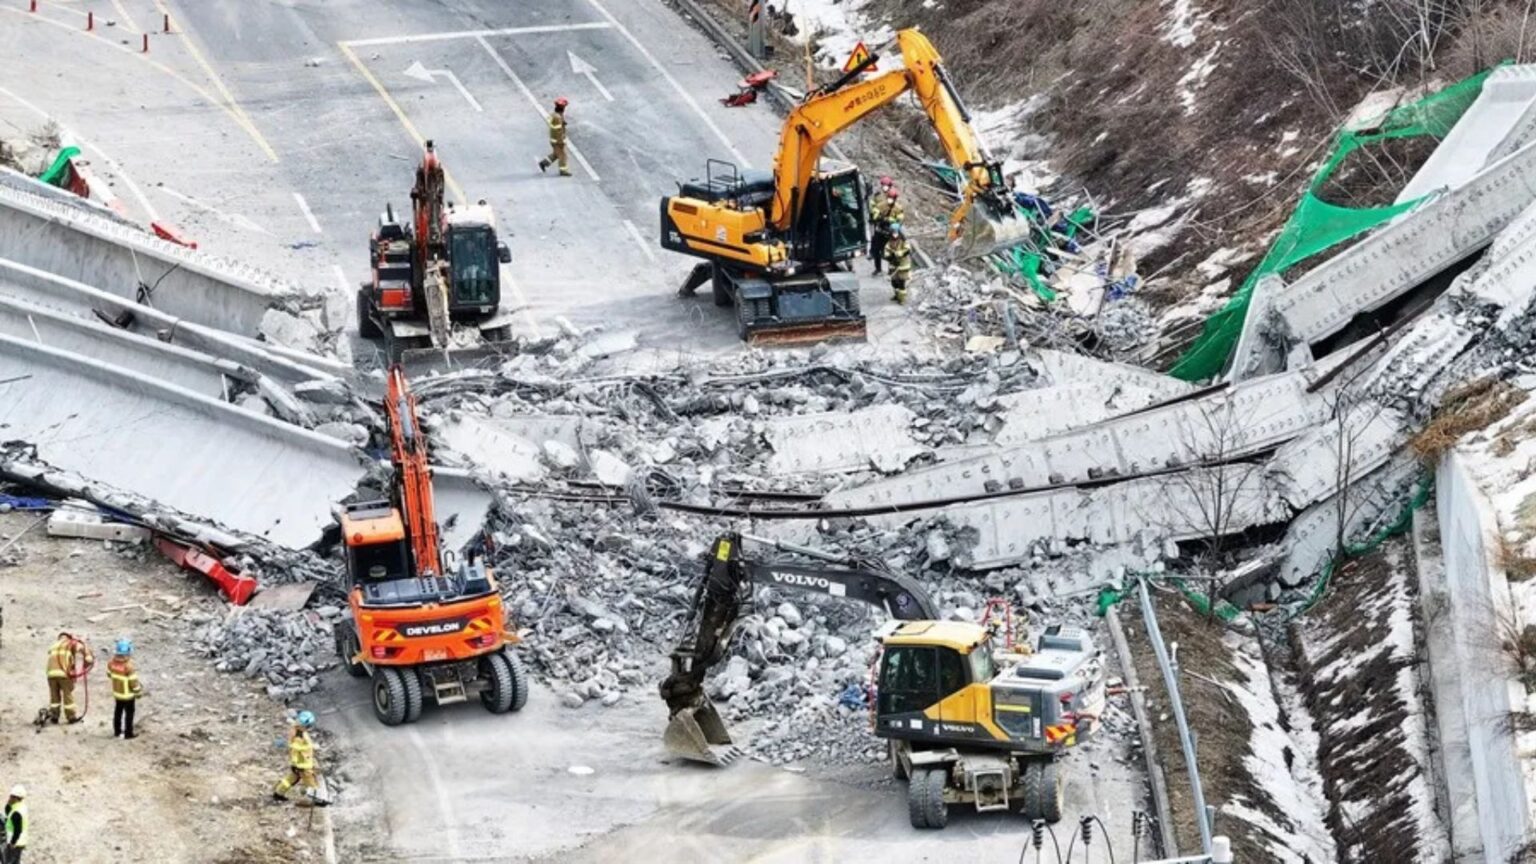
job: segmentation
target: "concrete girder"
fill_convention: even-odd
[[[0,185],[0,254],[18,262],[82,282],[131,300],[139,293],[141,284],[148,287],[150,305],[179,318],[238,333],[255,334],[268,308],[275,306],[297,306],[301,292],[252,267],[167,242],[114,219],[11,184]]]
[[[0,333],[0,354],[10,379],[0,400],[0,426],[6,439],[31,443],[41,461],[100,484],[144,497],[173,510],[217,524],[230,531],[296,549],[313,544],[331,521],[332,504],[350,496],[365,472],[362,458],[341,442],[233,406],[143,374]]]

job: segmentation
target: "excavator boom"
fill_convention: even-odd
[[[966,178],[962,204],[952,216],[952,232],[957,231],[975,199],[991,201],[989,218],[1000,223],[1012,222],[1013,209],[998,165],[986,149],[971,122],[970,115],[946,71],[938,51],[919,29],[900,30],[895,38],[905,67],[859,81],[861,72],[879,59],[876,53],[841,78],[812,93],[792,111],[782,127],[775,167],[774,199],[769,221],[777,230],[786,231],[792,226],[817,170],[824,146],[841,132],[911,90],[936,133],[950,163]]]
[[[396,364],[389,372],[386,406],[391,439],[391,454],[398,480],[399,507],[410,542],[417,577],[441,575],[441,554],[426,440],[420,428],[415,401],[402,368]]]
[[[751,588],[769,586],[868,603],[901,620],[929,620],[937,617],[936,605],[913,579],[852,562],[843,562],[854,566],[824,567],[784,561],[757,562],[742,555],[742,535],[730,531],[715,539],[703,577],[696,591],[688,621],[691,628],[671,654],[671,674],[660,684],[660,692],[669,707],[669,723],[663,738],[669,751],[684,758],[719,765],[728,763],[739,755],[721,718],[705,692],[703,679],[727,655],[744,605],[750,602]],[[825,560],[839,560],[819,554]]]

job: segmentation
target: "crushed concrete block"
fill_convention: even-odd
[[[593,473],[597,480],[605,486],[616,487],[621,487],[626,484],[632,472],[630,466],[617,456],[605,450],[594,450],[589,455]]]
[[[552,467],[564,470],[574,469],[580,462],[580,457],[573,448],[559,441],[544,441],[542,449],[545,461]]]
[[[73,507],[67,504],[50,515],[46,525],[46,530],[49,536],[104,540],[118,542],[143,542],[149,539],[151,532],[145,527],[107,520],[88,503],[76,501]]]
[[[368,443],[370,435],[367,429],[360,424],[344,422],[328,422],[317,425],[314,431],[344,442],[354,447],[365,447]]]

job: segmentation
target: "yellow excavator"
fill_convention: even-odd
[[[865,322],[859,305],[859,285],[850,263],[867,245],[865,185],[856,166],[822,162],[822,150],[838,134],[908,92],[914,93],[952,164],[964,178],[961,204],[951,213],[949,235],[952,242],[967,234],[971,244],[1003,241],[1027,233],[1027,223],[1018,218],[998,162],[986,150],[934,46],[918,29],[905,29],[895,37],[904,67],[864,78],[864,73],[880,59],[877,51],[840,78],[809,93],[784,121],[772,172],[738,171],[733,164],[710,159],[704,179],[679,184],[679,194],[661,199],[661,245],[666,249],[705,259],[690,274],[680,293],[686,296],[710,281],[717,306],[735,305],[740,336],[752,343],[781,343],[864,336]],[[985,219],[970,218],[979,209]]]
[[[915,828],[945,828],[951,804],[971,804],[979,811],[1018,811],[1028,819],[1061,820],[1064,801],[1060,757],[1096,732],[1106,696],[1103,660],[1090,635],[1082,629],[1058,625],[1047,626],[1033,645],[1005,644],[1005,651],[993,653],[995,628],[976,623],[937,620],[940,610],[919,584],[874,562],[846,559],[820,551],[728,531],[715,539],[685,623],[684,635],[671,654],[671,672],[658,688],[670,712],[662,742],[674,756],[715,765],[726,765],[742,755],[706,691],[706,677],[727,657],[741,618],[750,610],[755,587],[768,587],[869,604],[883,610],[893,621],[882,630],[871,731],[885,740],[894,775],[908,782],[909,819]],[[743,553],[744,540],[836,565],[829,566],[790,559],[760,560]]]

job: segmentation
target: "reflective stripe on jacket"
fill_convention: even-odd
[[[903,238],[899,238],[892,241],[886,248],[886,257],[891,265],[891,271],[893,275],[908,275],[912,268],[910,244]]]
[[[68,677],[73,666],[73,657],[75,649],[71,640],[59,640],[50,648],[46,666],[48,678],[63,678]]]
[[[108,664],[107,671],[112,684],[113,695],[116,700],[133,700],[141,693],[142,689],[136,670],[131,659],[124,657],[114,657]]]
[[[565,142],[566,138],[566,123],[562,114],[558,113],[552,113],[549,118],[549,139],[551,144],[561,144]]]
[[[289,740],[290,764],[296,770],[303,771],[314,770],[314,752],[313,743],[303,731],[296,731]]]

